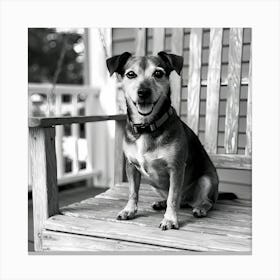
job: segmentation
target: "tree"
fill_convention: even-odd
[[[40,83],[45,82],[52,83],[58,68],[58,62],[64,49],[65,54],[63,56],[61,67],[56,83],[77,84],[83,84],[83,39],[81,34],[71,29],[63,32],[59,32],[53,28],[29,28],[28,33],[28,82]]]

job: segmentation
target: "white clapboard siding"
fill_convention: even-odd
[[[222,28],[212,28],[210,32],[210,43],[209,64],[208,68],[207,89],[206,115],[205,140],[205,147],[208,152],[213,153],[217,153],[217,135],[218,129],[219,97],[221,66],[222,38],[223,31]]]
[[[198,133],[199,119],[199,109],[200,93],[201,71],[201,64],[202,42],[202,28],[191,28],[190,40],[189,63],[188,89],[188,111],[187,115],[188,119],[188,124],[193,131],[197,134]]]
[[[251,156],[252,154],[252,46],[251,48],[250,60],[249,73],[249,82],[248,89],[247,108],[247,115],[246,134],[246,139],[247,137],[245,153],[247,156]]]
[[[226,108],[225,131],[225,149],[226,153],[231,154],[237,153],[238,122],[239,112],[240,83],[241,77],[241,68],[242,46],[242,41],[243,29],[239,28],[230,28],[229,49],[229,54],[228,77],[228,95]]]

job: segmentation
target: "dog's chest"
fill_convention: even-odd
[[[172,153],[171,149],[167,146],[163,147],[159,146],[155,143],[151,143],[151,141],[145,135],[141,135],[134,143],[128,143],[124,142],[124,152],[129,162],[133,164],[142,174],[152,180],[158,181],[161,176],[166,178],[168,171],[168,161]]]

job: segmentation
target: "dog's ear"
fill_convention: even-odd
[[[162,51],[158,53],[158,55],[163,61],[167,63],[170,68],[171,71],[174,70],[180,75],[183,65],[183,58],[184,57],[173,54],[170,54]]]
[[[123,67],[129,58],[131,57],[131,53],[127,52],[124,52],[123,54],[111,57],[106,60],[107,67],[111,77],[115,72],[122,75],[123,73]]]

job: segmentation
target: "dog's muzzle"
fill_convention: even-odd
[[[152,91],[150,88],[146,87],[145,88],[141,87],[142,88],[139,88],[137,92],[138,96],[138,102],[134,103],[138,111],[138,113],[144,116],[146,116],[150,114],[153,111],[154,103],[150,102],[150,96],[151,98]]]

